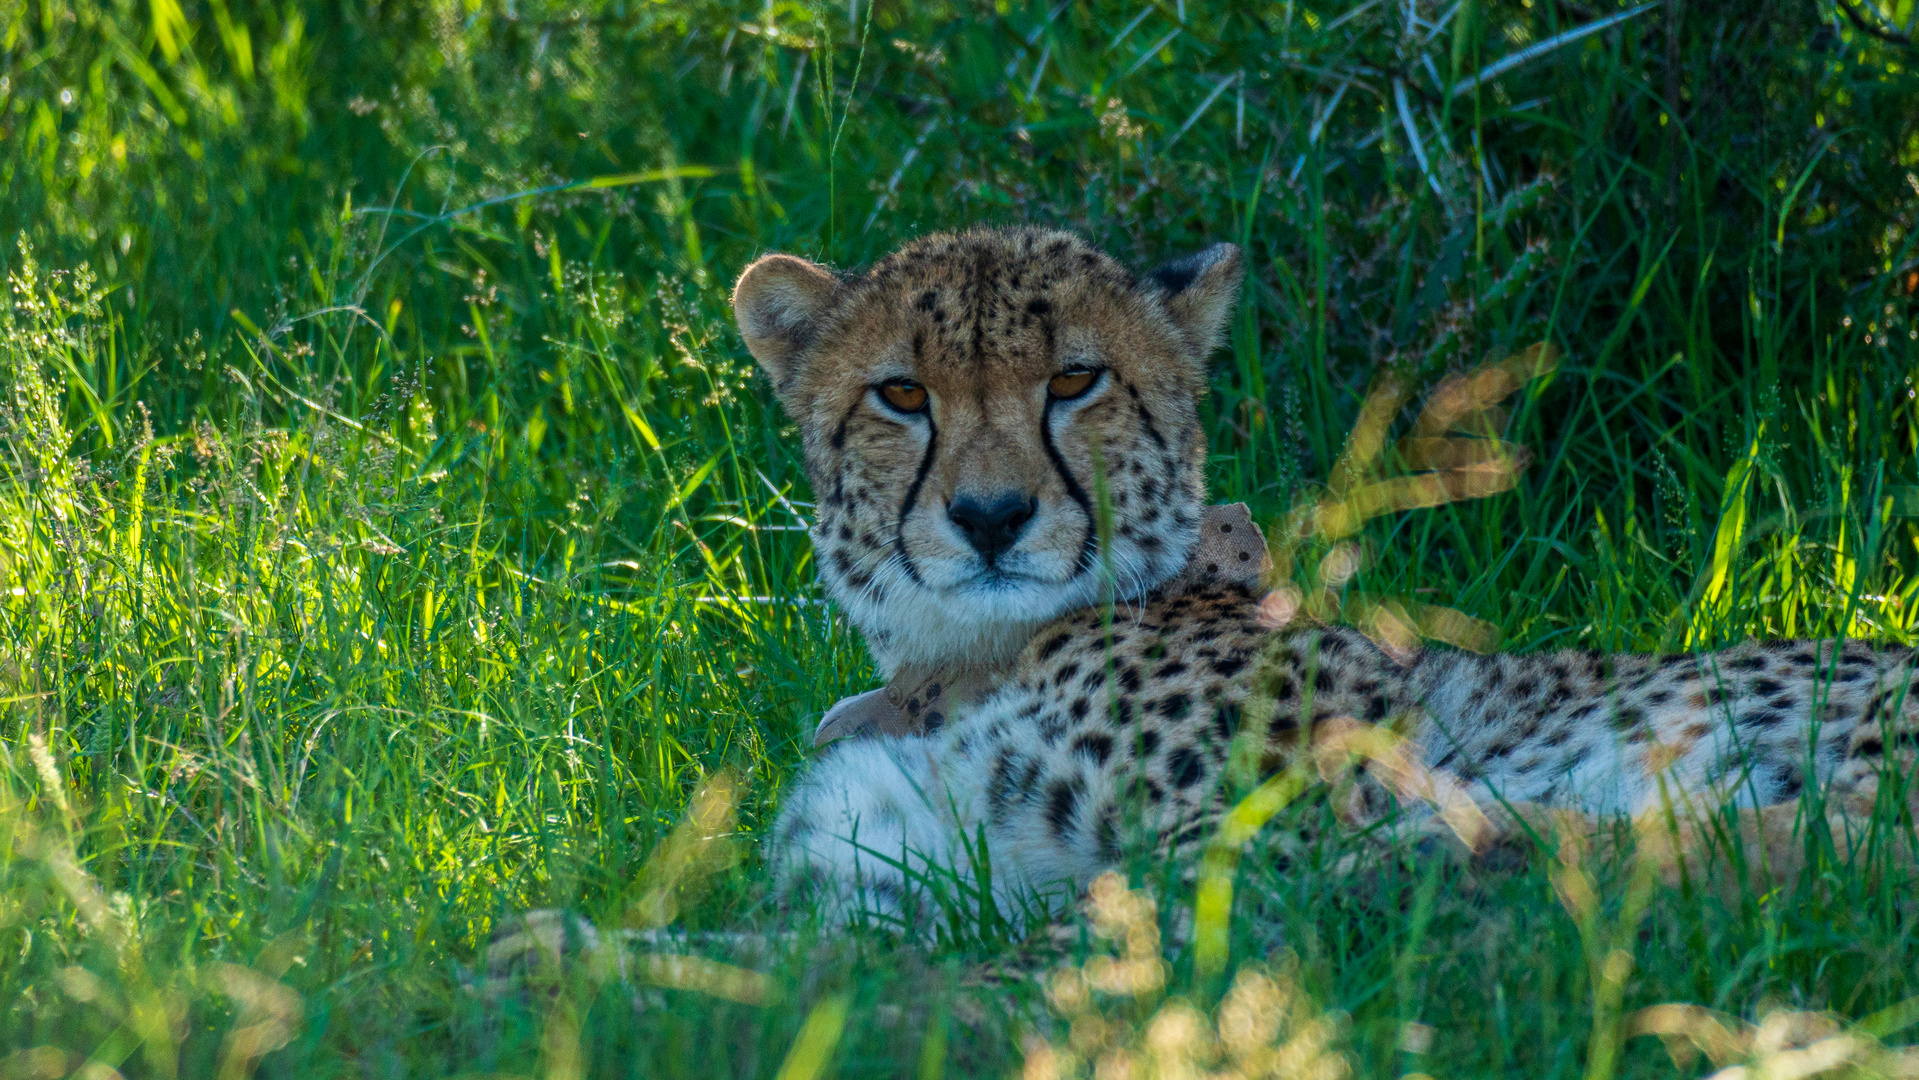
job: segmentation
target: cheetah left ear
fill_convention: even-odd
[[[1145,284],[1157,292],[1162,306],[1188,343],[1195,360],[1203,361],[1209,353],[1223,342],[1224,330],[1240,293],[1243,271],[1240,249],[1232,243],[1217,243],[1195,254],[1163,265],[1147,275]]]
[[[733,301],[736,321],[747,347],[780,391],[785,389],[795,361],[812,339],[819,318],[831,304],[839,280],[828,269],[813,262],[790,255],[774,254],[761,257],[745,269],[735,287]]]

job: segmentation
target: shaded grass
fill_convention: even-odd
[[[1076,226],[1138,267],[1224,237],[1246,246],[1251,280],[1207,407],[1215,492],[1270,520],[1329,474],[1366,388],[1385,372],[1415,384],[1544,339],[1563,351],[1560,369],[1513,404],[1502,431],[1536,457],[1511,493],[1373,522],[1355,589],[1453,606],[1495,625],[1507,647],[1683,648],[1761,636],[1857,635],[1913,643],[1914,446],[1912,61],[1812,5],[1687,3],[1644,13],[1457,97],[1443,91],[1488,63],[1613,9],[1482,4],[1442,6],[936,8],[677,5],[195,5],[6,7],[2,228],[32,243],[9,251],[1,545],[7,858],[0,910],[0,1044],[58,1048],[60,1076],[91,1056],[134,1076],[255,1070],[233,1032],[260,1026],[261,1073],[561,1072],[545,1001],[489,1006],[462,988],[496,919],[526,906],[565,905],[618,924],[644,894],[643,866],[702,780],[729,766],[747,778],[734,851],[677,905],[680,926],[730,929],[763,915],[754,838],[822,708],[871,679],[860,645],[812,589],[797,448],[728,328],[724,285],[754,252],[780,248],[854,265],[927,228],[1028,219]],[[1588,1072],[1592,957],[1542,864],[1503,878],[1387,861],[1358,880],[1331,874],[1343,841],[1285,873],[1243,858],[1232,965],[1286,949],[1313,1000],[1345,1014],[1356,1070],[1539,1076]],[[761,1008],[668,990],[636,1018],[624,988],[580,988],[582,1069],[599,1075],[772,1074],[818,1001],[851,994],[831,1067],[844,1074],[1002,1074],[1020,1063],[1018,1013],[1044,1015],[1034,987],[960,987],[1006,941],[1002,928],[958,926],[930,959],[876,942],[854,957],[798,948],[769,962],[783,997]],[[1627,1007],[1679,999],[1754,1018],[1776,1003],[1865,1015],[1916,995],[1912,911],[1897,877],[1837,866],[1828,852],[1802,880],[1763,896],[1663,890],[1635,933]],[[123,930],[103,932],[60,867],[71,849]],[[595,176],[621,182],[448,213],[503,195]],[[1635,1039],[1619,1071],[1662,1072],[1664,1050]],[[1167,921],[1178,905],[1161,867],[1139,863]],[[1404,1022],[1437,1030],[1425,1055],[1398,1050]],[[298,1015],[273,996],[222,963],[291,987]],[[1611,920],[1626,879],[1596,868]],[[60,783],[35,764],[29,733],[45,737]]]

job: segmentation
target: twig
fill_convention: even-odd
[[[1836,4],[1856,29],[1881,41],[1911,48],[1914,44],[1912,38],[1907,34],[1897,32],[1878,25],[1876,18],[1869,23],[1857,10],[1851,0],[1835,0]]]

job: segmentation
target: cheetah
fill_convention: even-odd
[[[1912,650],[1847,642],[1752,643],[1705,655],[1481,655],[1438,647],[1389,651],[1355,629],[1319,625],[1276,630],[1260,618],[1261,591],[1227,583],[1168,591],[1196,544],[1207,454],[1198,406],[1242,282],[1241,252],[1225,242],[1138,276],[1070,232],[1017,228],[924,236],[858,274],[841,274],[793,255],[769,254],[745,268],[732,297],[739,332],[799,430],[817,509],[810,531],[821,583],[861,632],[882,672],[965,663],[1001,669],[997,687],[922,735],[844,740],[817,757],[788,792],[768,840],[780,895],[814,891],[831,918],[861,912],[907,920],[914,880],[930,866],[959,875],[1007,909],[1046,895],[1075,895],[1142,837],[1176,856],[1206,842],[1232,796],[1227,764],[1249,739],[1261,775],[1291,769],[1329,723],[1391,724],[1419,756],[1485,807],[1533,805],[1597,816],[1640,813],[1672,802],[1764,808],[1789,802],[1814,782],[1842,805],[1868,809],[1888,768],[1912,764],[1919,731]],[[1350,789],[1355,819],[1376,820],[1397,801],[1381,783]],[[1402,815],[1432,813],[1409,799]]]

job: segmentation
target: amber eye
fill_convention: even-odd
[[[925,409],[928,399],[927,391],[921,384],[907,380],[893,380],[880,385],[878,389],[881,396],[890,406],[904,413],[918,413]]]
[[[1077,398],[1088,392],[1098,379],[1099,371],[1091,369],[1074,369],[1055,375],[1048,383],[1049,394],[1056,400],[1069,400]]]

